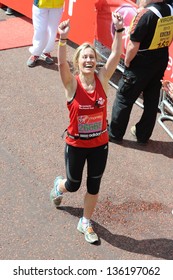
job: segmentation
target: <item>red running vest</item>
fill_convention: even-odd
[[[88,93],[83,87],[80,81],[79,76],[76,77],[77,81],[77,87],[75,95],[72,101],[67,103],[67,107],[69,111],[69,115],[70,123],[66,131],[71,135],[77,138],[80,135],[94,136],[102,132],[99,136],[85,140],[79,138],[77,139],[73,139],[67,135],[66,138],[66,143],[72,146],[79,147],[88,148],[97,147],[105,144],[109,141],[107,129],[107,97],[99,79],[95,73],[96,86],[94,92]]]

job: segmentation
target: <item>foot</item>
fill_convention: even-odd
[[[5,13],[7,14],[5,15],[13,15],[13,10],[12,9],[8,7]]]
[[[91,222],[87,225],[86,225],[82,223],[82,219],[81,217],[78,223],[77,230],[82,233],[84,234],[85,238],[86,241],[90,243],[94,243],[98,241],[99,240],[97,234],[95,233],[91,224]]]
[[[132,126],[130,130],[132,135],[137,139],[136,134],[136,126]]]
[[[31,55],[29,59],[27,61],[27,66],[30,67],[35,67],[36,65],[36,63],[39,58],[39,56],[37,56]]]
[[[51,190],[50,195],[50,199],[54,204],[56,207],[60,207],[59,206],[61,203],[63,197],[63,193],[58,190],[58,187],[60,183],[63,179],[63,177],[62,176],[58,176],[58,178],[57,176],[54,182],[54,188]]]
[[[116,144],[120,144],[121,145],[123,141],[123,139],[121,138],[117,138],[110,135],[109,136],[109,142],[116,143]]]
[[[47,64],[53,64],[54,62],[53,58],[51,57],[50,53],[43,53],[42,52],[41,57]]]
[[[143,145],[144,146],[148,144],[148,141],[142,141],[137,138],[136,133],[136,126],[132,126],[130,130],[131,132],[131,133],[137,141],[137,142],[139,145]]]

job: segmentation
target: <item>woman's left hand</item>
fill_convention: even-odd
[[[123,28],[123,24],[124,24],[122,15],[119,13],[112,12],[112,19],[115,29],[118,30]]]

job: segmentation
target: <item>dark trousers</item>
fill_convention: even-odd
[[[85,163],[87,162],[87,189],[88,193],[95,195],[99,192],[100,185],[102,177],[103,174],[106,166],[108,154],[108,144],[93,148],[84,148],[74,147],[66,144],[65,150],[65,154],[66,170],[67,180],[65,184],[66,189],[70,192],[74,192],[78,190],[79,189],[81,185],[83,172]],[[83,140],[86,141],[88,140]]]
[[[160,95],[161,82],[160,81],[163,77],[168,61],[168,54],[160,55],[153,52],[149,54],[140,54],[135,57],[130,66],[130,67],[125,69],[123,77],[120,79],[117,92],[116,97],[113,104],[111,122],[110,121],[109,132],[110,136],[118,140],[122,139],[126,131],[127,126],[129,121],[130,115],[133,105],[142,92],[143,96],[144,106],[140,120],[136,124],[136,133],[137,139],[143,142],[147,142],[151,135],[153,131],[156,120]]]

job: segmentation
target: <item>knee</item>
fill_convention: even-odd
[[[100,176],[96,178],[92,177],[87,179],[87,190],[89,194],[94,195],[98,194],[100,187],[100,186],[102,175],[100,175]]]
[[[67,179],[66,183],[65,184],[65,188],[66,188],[68,192],[75,192],[80,188],[81,182],[82,181],[74,182],[73,182]]]

